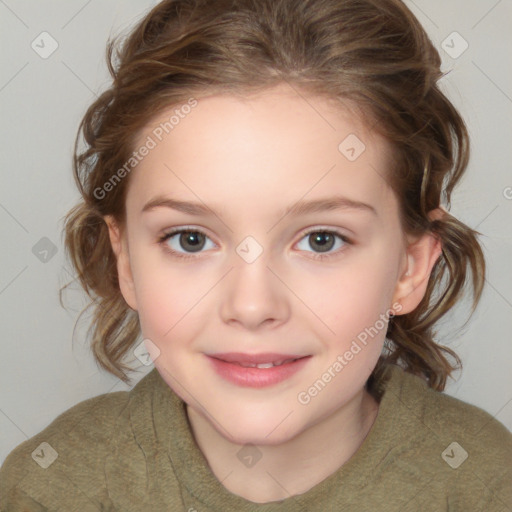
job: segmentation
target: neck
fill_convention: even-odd
[[[256,503],[266,503],[272,501],[279,501],[294,495],[303,494],[332,474],[351,458],[365,439],[373,424],[378,412],[378,402],[364,389],[349,402],[333,413],[286,442],[276,445],[261,445],[257,446],[262,458],[253,466],[245,468],[243,464],[232,464],[243,445],[227,440],[198,412],[187,406],[187,412],[195,440],[206,459],[211,470],[224,487],[232,493]]]

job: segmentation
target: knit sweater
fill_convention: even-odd
[[[508,512],[512,511],[512,434],[498,421],[481,409],[429,388],[423,380],[394,365],[387,368],[377,385],[381,389],[379,411],[370,431],[354,455],[335,472],[303,494],[264,504],[254,503],[228,491],[213,474],[193,437],[183,401],[169,388],[155,368],[130,391],[108,393],[83,401],[58,416],[48,427],[13,450],[0,469],[0,511],[5,512],[65,511],[94,512],[170,511],[175,512],[300,512],[319,511],[374,512],[378,511],[409,512]]]

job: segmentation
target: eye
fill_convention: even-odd
[[[177,257],[184,258],[192,258],[194,257],[193,253],[200,253],[206,244],[206,240],[209,240],[209,237],[201,231],[193,229],[176,229],[164,234],[163,236],[159,238],[158,243],[163,245],[166,251]],[[182,248],[186,252],[181,252]]]
[[[313,258],[321,260],[333,257],[344,251],[343,246],[352,244],[351,240],[341,233],[335,230],[325,230],[316,228],[315,230],[311,230],[305,233],[301,241],[305,240],[305,243],[310,245],[314,249],[320,251],[313,254]],[[336,244],[336,238],[342,241],[338,245],[338,251],[330,252]],[[308,249],[301,248],[301,250],[306,250]]]
[[[207,244],[208,239],[214,248],[215,245],[206,234],[199,230],[190,228],[181,228],[170,231],[164,234],[158,239],[158,243],[164,246],[164,249],[175,257],[187,259],[196,257],[194,253],[201,253]],[[313,254],[313,259],[321,260],[333,257],[344,251],[343,246],[353,244],[350,239],[341,233],[335,230],[326,230],[317,228],[304,233],[300,243],[305,243],[310,245],[313,249],[319,251]],[[332,252],[333,247],[336,245],[336,239],[340,240],[337,251]],[[298,248],[307,251],[307,248]]]

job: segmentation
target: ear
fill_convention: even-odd
[[[436,236],[431,233],[426,233],[408,244],[406,249],[405,268],[402,269],[401,275],[396,285],[392,304],[400,303],[401,307],[395,314],[406,314],[414,310],[424,297],[432,270],[442,251],[442,245],[440,240]],[[430,220],[439,219],[444,215],[444,211],[440,207],[428,213]]]
[[[120,290],[125,300],[131,309],[137,310],[136,298],[134,284],[130,264],[129,254],[127,242],[125,234],[116,221],[111,215],[105,215],[104,219],[108,227],[110,242],[117,261],[117,268]]]

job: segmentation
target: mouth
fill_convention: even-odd
[[[219,353],[215,354],[206,354],[218,374],[225,379],[237,385],[247,387],[253,387],[257,388],[271,386],[288,379],[304,367],[312,356],[308,355],[265,353],[260,354],[224,353]]]
[[[255,355],[239,353],[224,353],[222,354],[211,354],[210,357],[229,363],[248,368],[269,368],[290,363],[309,356],[279,354],[271,353],[255,354]]]

